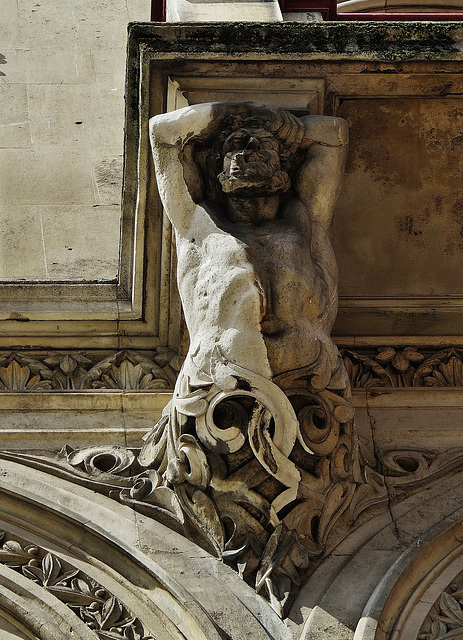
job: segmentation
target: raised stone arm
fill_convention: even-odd
[[[200,133],[209,127],[212,121],[212,104],[202,104],[155,116],[150,119],[150,135],[159,193],[167,214],[177,232],[182,235],[187,232],[190,220],[196,206],[196,202],[193,198],[196,194],[191,194],[187,186],[184,173],[184,164],[180,159],[187,140],[191,137]],[[195,171],[194,163],[189,163],[190,170]],[[196,183],[200,187],[199,174]],[[194,184],[194,180],[190,180],[190,184]]]
[[[187,144],[191,141],[211,138],[219,129],[225,117],[243,115],[249,110],[248,103],[203,103],[156,116],[150,119],[150,135],[159,193],[167,214],[180,236],[188,233],[191,219],[197,203],[203,199],[202,177],[193,157],[193,144]]]
[[[310,141],[305,162],[299,170],[294,185],[300,196],[310,211],[312,220],[318,222],[326,229],[330,229],[335,204],[340,190],[347,152],[348,138],[348,129],[347,122],[341,118],[318,116],[306,116],[300,119],[305,126],[304,141]]]

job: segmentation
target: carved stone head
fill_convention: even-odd
[[[224,193],[242,197],[254,197],[267,196],[287,191],[290,186],[290,180],[288,174],[281,169],[279,144],[271,132],[263,128],[263,124],[255,118],[245,119],[242,126],[228,135],[223,145],[223,171],[219,174],[218,178]]]

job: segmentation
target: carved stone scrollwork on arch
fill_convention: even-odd
[[[66,561],[60,560],[57,556],[4,531],[0,531],[0,563],[14,570],[44,589],[50,594],[62,602],[91,629],[100,640],[154,640],[153,636],[146,634],[142,623],[130,613],[120,600],[110,593],[100,584]]]
[[[103,455],[93,447],[88,452],[68,453],[77,466],[51,464],[38,456],[29,458],[27,471],[18,458],[0,461],[0,528],[8,532],[4,539],[5,560],[12,560],[16,566],[10,567],[0,561],[0,575],[8,572],[11,582],[22,582],[25,592],[33,590],[40,600],[45,600],[65,618],[70,616],[83,631],[75,640],[132,640],[130,625],[135,625],[135,638],[152,637],[156,640],[219,640],[224,637],[243,640],[251,634],[257,640],[287,639],[286,627],[265,601],[255,597],[255,593],[235,573],[191,542],[159,523],[95,492],[95,488],[102,485],[102,478],[111,480],[104,492],[116,490],[115,479],[120,478],[118,493],[128,486],[125,464],[134,458],[133,452],[113,456],[111,450]],[[35,634],[42,640],[71,640],[74,636],[46,636],[42,630]],[[216,610],[216,597],[228,612],[226,619]],[[104,617],[111,628],[101,628]],[[72,483],[70,469],[77,471]],[[96,623],[96,629],[91,629],[87,623]],[[120,610],[118,620],[110,619]],[[262,614],[266,620],[265,628],[261,623]],[[122,475],[110,474],[112,468]]]

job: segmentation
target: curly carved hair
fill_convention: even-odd
[[[299,150],[304,130],[303,124],[292,114],[285,110],[277,108],[273,109],[263,106],[250,103],[248,107],[248,113],[243,116],[234,114],[227,117],[221,122],[219,130],[214,132],[208,139],[194,142],[194,158],[201,170],[206,199],[218,202],[223,199],[224,195],[217,178],[222,170],[224,154],[224,143],[231,134],[240,129],[263,129],[272,134],[278,144],[281,167],[291,178],[299,164],[300,158]]]

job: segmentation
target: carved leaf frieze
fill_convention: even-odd
[[[114,389],[155,391],[173,388],[183,361],[176,352],[166,347],[160,347],[148,354],[132,351],[113,352],[103,357],[96,351],[42,352],[20,351],[0,351],[0,391],[47,391]],[[427,348],[417,349],[413,347],[398,348],[383,347],[375,349],[367,348],[360,350],[340,349],[352,388],[394,387],[437,388],[463,386],[463,348],[451,347],[442,350]]]
[[[155,640],[153,636],[147,635],[140,620],[131,615],[124,605],[101,585],[78,569],[61,560],[53,554],[17,538],[6,532],[0,530],[0,563],[6,565],[42,587],[63,602],[82,620],[92,629],[100,640]]]
[[[134,390],[164,390],[173,388],[182,361],[176,352],[166,347],[158,347],[155,351],[147,354],[129,350],[113,352],[102,357],[101,353],[88,351],[52,352],[0,351],[0,391],[53,391],[111,389]]]
[[[355,351],[347,349],[342,349],[341,354],[353,388],[386,387],[463,387],[463,349],[454,347],[443,349],[436,349],[424,348],[420,350],[413,347],[398,348],[386,347],[375,349],[367,349]]]

